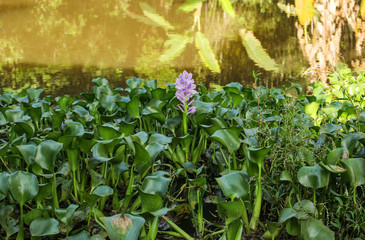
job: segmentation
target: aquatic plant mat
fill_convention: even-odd
[[[197,93],[190,96],[194,102],[189,105],[194,111],[179,108],[183,103],[177,98],[175,84],[169,84],[164,88],[157,88],[157,81],[143,81],[134,77],[127,81],[128,89],[111,88],[107,80],[102,78],[94,79],[92,92],[76,97],[41,97],[42,90],[28,89],[18,93],[0,92],[0,239],[112,239],[288,239],[365,239],[365,197],[364,193],[365,173],[365,145],[364,76],[360,73],[354,73],[346,68],[329,76],[330,88],[316,82],[312,94],[305,97],[299,84],[287,89],[249,88],[235,82],[211,92],[203,86],[197,86]]]

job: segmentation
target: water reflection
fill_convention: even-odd
[[[143,1],[119,0],[0,0],[0,47],[0,88],[18,90],[28,87],[43,88],[47,93],[57,95],[65,94],[76,95],[81,92],[90,91],[92,78],[103,76],[110,80],[114,87],[124,86],[125,79],[135,76],[148,80],[157,79],[160,86],[168,82],[173,82],[179,72],[185,69],[193,72],[195,80],[207,86],[214,83],[223,85],[233,81],[249,84],[254,83],[250,73],[253,71],[265,73],[260,76],[263,84],[278,86],[288,81],[300,81],[306,85],[306,78],[310,81],[320,79],[324,80],[326,75],[338,62],[342,62],[353,68],[364,68],[364,55],[365,25],[360,16],[360,1],[324,0],[290,0],[272,1],[250,0],[232,1],[234,9],[223,9],[218,0],[210,0],[203,2],[193,1],[196,5],[188,5],[182,0],[155,0]],[[303,71],[311,74],[303,76]]]

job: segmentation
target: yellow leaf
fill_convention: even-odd
[[[305,26],[309,24],[313,16],[315,11],[314,6],[314,0],[295,0],[295,11],[298,17],[299,21],[301,25]]]

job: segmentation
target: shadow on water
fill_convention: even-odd
[[[361,1],[321,0],[277,0],[269,1],[253,0],[231,1],[234,8],[223,10],[218,0],[209,0],[191,6],[183,0],[157,0],[143,1],[121,0],[0,0],[0,48],[0,87],[6,90],[18,91],[28,87],[43,88],[47,94],[58,95],[68,94],[73,95],[90,91],[93,77],[106,77],[113,87],[125,87],[125,81],[134,76],[148,80],[157,79],[160,87],[174,80],[183,69],[192,72],[196,81],[210,88],[215,84],[224,85],[230,82],[239,82],[244,85],[253,84],[252,71],[261,72],[259,84],[275,87],[294,81],[306,86],[308,81],[325,80],[326,74],[340,63],[356,69],[365,69],[364,53],[365,25],[361,14],[365,9]]]

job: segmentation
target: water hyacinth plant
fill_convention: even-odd
[[[20,93],[0,92],[0,239],[115,239],[146,240],[180,238],[189,239],[329,239],[365,239],[365,104],[364,91],[365,73],[354,78],[349,71],[330,76],[332,83],[347,83],[345,95],[342,88],[332,91],[319,85],[314,86],[313,96],[303,96],[301,86],[293,85],[300,97],[294,97],[281,89],[269,89],[265,87],[245,87],[238,83],[231,83],[218,90],[210,91],[201,85],[196,86],[191,74],[185,71],[177,79],[175,87],[158,88],[156,80],[146,81],[136,78],[127,80],[128,89],[113,89],[105,78],[94,79],[92,92],[78,97],[63,96],[54,100],[49,97],[41,98],[38,90],[27,90]]]
[[[187,133],[187,116],[188,114],[192,114],[196,112],[196,107],[191,104],[195,101],[191,99],[193,95],[197,93],[196,89],[196,85],[194,83],[194,79],[192,79],[192,73],[187,73],[189,72],[185,71],[184,72],[180,74],[180,77],[176,79],[176,84],[175,86],[177,90],[176,93],[176,98],[181,102],[178,106],[179,109],[183,112],[183,116],[182,131],[185,136]]]

